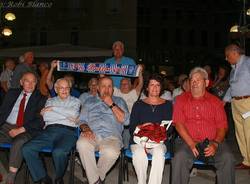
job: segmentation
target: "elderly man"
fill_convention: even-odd
[[[191,92],[187,92],[182,94],[176,98],[176,102],[174,106],[173,121],[179,134],[183,140],[176,152],[172,164],[173,168],[172,177],[172,184],[187,184],[189,180],[189,172],[193,165],[193,161],[200,154],[196,146],[198,143],[204,141],[207,137],[209,140],[209,145],[204,150],[205,157],[212,157],[214,161],[214,166],[216,167],[216,171],[218,184],[234,184],[235,182],[234,160],[233,156],[224,139],[228,126],[223,104],[219,99],[206,91],[206,87],[209,85],[208,74],[204,69],[197,67],[190,72],[190,80]]]
[[[11,59],[7,59],[5,62],[5,69],[1,74],[0,78],[1,86],[4,92],[7,93],[7,92],[10,87],[10,83],[11,77],[13,73],[13,71],[15,67],[15,61]]]
[[[98,184],[103,182],[105,178],[106,174],[115,162],[120,154],[120,150],[122,146],[122,137],[123,125],[128,125],[129,121],[129,114],[126,103],[122,98],[113,96],[113,86],[112,79],[108,77],[103,78],[99,79],[98,89],[99,93],[99,96],[94,96],[87,99],[81,113],[80,120],[83,123],[80,126],[82,132],[80,137],[77,142],[77,148],[84,168],[86,172],[87,177],[90,184]],[[95,151],[99,151],[100,157],[97,164],[95,158]]]
[[[10,89],[7,93],[0,109],[0,143],[12,143],[12,146],[10,150],[9,163],[9,172],[6,183],[9,184],[14,184],[16,173],[22,162],[22,156],[21,149],[24,143],[25,143],[33,137],[37,135],[40,130],[41,132],[44,123],[40,114],[41,109],[43,108],[46,101],[46,97],[42,96],[36,88],[37,80],[35,74],[28,72],[23,74],[20,81],[20,85],[22,86],[22,89]]]
[[[244,51],[238,46],[233,43],[225,48],[225,52],[226,60],[231,64],[232,68],[230,75],[230,86],[223,100],[227,102],[231,101],[232,112],[235,125],[235,129],[237,141],[242,155],[243,159],[242,163],[236,165],[236,169],[250,169],[250,115],[249,117],[250,111],[250,58],[244,55]]]
[[[135,61],[131,58],[123,56],[124,52],[124,44],[120,41],[116,41],[115,43],[114,41],[112,48],[114,57],[110,58],[106,60],[105,59],[105,63],[116,64],[122,64],[131,65],[135,65]],[[119,88],[120,86],[120,82],[122,78],[123,77],[117,76],[112,76],[112,79],[115,87]]]
[[[10,88],[20,88],[20,84],[19,82],[21,77],[23,73],[28,72],[28,71],[35,72],[32,67],[33,62],[34,60],[34,56],[33,52],[29,51],[24,54],[24,61],[23,63],[19,63],[16,67],[13,73],[13,75],[11,79],[10,86]]]
[[[55,89],[58,95],[57,97],[51,98],[47,100],[45,107],[41,112],[45,122],[45,128],[43,132],[39,135],[26,144],[23,148],[23,155],[25,159],[32,176],[32,177],[35,182],[39,181],[46,184],[51,184],[52,182],[51,178],[47,174],[44,167],[41,159],[39,156],[39,152],[42,148],[47,147],[52,148],[52,155],[56,173],[56,177],[55,184],[63,184],[63,178],[66,167],[67,166],[68,156],[71,150],[75,145],[77,138],[76,124],[79,117],[80,102],[77,98],[70,96],[70,91],[71,85],[70,81],[64,78],[56,80]]]

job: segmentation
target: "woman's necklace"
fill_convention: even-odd
[[[153,113],[155,112],[157,105],[150,105]]]

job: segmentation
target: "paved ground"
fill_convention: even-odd
[[[205,170],[198,170],[196,176],[190,178],[190,184],[214,184],[215,182],[215,175],[213,171]],[[249,184],[250,182],[250,170],[236,170],[236,184]],[[79,164],[76,164],[75,171],[75,184],[86,184],[88,183],[86,179],[87,178],[83,176],[83,172],[82,169]],[[105,183],[108,184],[116,184],[118,181],[118,163],[110,172],[107,177]],[[132,167],[131,162],[129,165],[129,181],[123,182],[126,184],[136,184],[137,182],[135,173]],[[231,146],[237,161],[237,162],[241,162],[241,157],[237,147],[237,145],[233,139],[230,143]],[[164,171],[163,182],[161,183],[165,184],[169,184],[169,165],[166,164]],[[20,184],[24,183],[24,169],[22,169],[19,173],[17,177],[17,181],[16,184]],[[53,166],[51,161],[49,157],[46,160],[46,164],[49,171],[49,176],[50,174],[53,178]],[[6,170],[1,164],[0,167],[0,171],[4,176],[5,178],[6,174]],[[6,167],[7,163],[6,159],[3,158],[5,157],[2,152],[0,156],[0,157]],[[65,184],[69,183],[68,180],[68,170],[65,176]],[[1,184],[4,183],[3,181]]]

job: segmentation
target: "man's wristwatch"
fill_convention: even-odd
[[[117,105],[114,103],[113,103],[108,107],[111,109],[115,106]]]

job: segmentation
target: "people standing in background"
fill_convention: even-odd
[[[34,53],[30,51],[29,51],[25,53],[24,54],[24,61],[23,63],[19,63],[16,67],[13,73],[10,84],[10,88],[21,88],[20,84],[20,80],[23,74],[23,73],[27,72],[31,72],[36,73],[32,67],[33,67],[34,55]]]
[[[236,169],[250,169],[250,117],[245,113],[250,113],[250,58],[244,55],[244,50],[238,46],[234,44],[230,44],[225,48],[225,52],[226,60],[231,64],[232,68],[229,81],[230,86],[225,95],[223,99],[226,103],[231,101],[232,112],[235,125],[235,129],[237,141],[243,158],[243,160],[240,164],[236,165]]]
[[[7,92],[10,87],[10,81],[13,74],[13,71],[15,67],[15,61],[11,59],[7,59],[5,62],[5,68],[3,72],[1,73],[0,78],[1,86],[5,94],[6,92],[7,94]]]
[[[115,64],[121,64],[132,65],[136,65],[135,61],[131,58],[123,56],[124,52],[124,45],[121,41],[118,41],[114,42],[112,47],[113,53],[114,56],[111,58],[105,60],[104,63]],[[119,88],[120,86],[120,81],[121,81],[123,77],[119,76],[113,76],[111,77],[113,81],[114,87]]]

